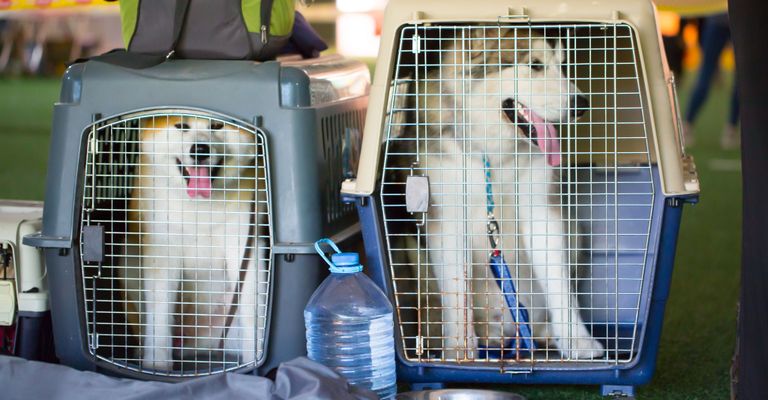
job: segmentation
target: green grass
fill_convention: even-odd
[[[685,211],[680,234],[678,252],[663,333],[657,372],[654,381],[640,392],[649,398],[682,399],[727,399],[729,395],[729,366],[735,343],[736,317],[741,251],[741,170],[722,170],[712,160],[730,160],[736,164],[740,158],[739,151],[722,151],[718,144],[727,111],[729,85],[715,88],[707,104],[696,121],[695,130],[697,141],[690,151],[696,159],[702,186],[701,203]],[[686,104],[684,91],[681,104]]]
[[[727,90],[716,86],[696,125],[697,144],[689,150],[696,158],[703,190],[700,204],[685,208],[671,292],[666,313],[656,373],[649,385],[639,388],[638,396],[643,399],[727,399],[729,391],[728,369],[735,340],[735,307],[737,298],[740,249],[741,180],[739,171],[721,171],[711,161],[719,158],[738,162],[739,152],[719,150],[719,137],[727,110]],[[29,199],[42,199],[53,102],[57,96],[58,80],[0,80],[0,198]],[[506,386],[502,388],[525,394],[530,400],[545,399],[599,399],[599,389],[593,386]],[[686,90],[682,90],[681,104],[686,104]]]
[[[0,79],[0,198],[42,200],[44,195],[45,179],[49,147],[53,105],[58,96],[59,81],[51,79],[28,79],[18,80]]]

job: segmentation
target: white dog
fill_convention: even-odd
[[[564,221],[559,191],[560,180],[557,168],[561,162],[561,144],[555,124],[567,123],[583,113],[589,102],[561,71],[564,55],[558,44],[551,44],[540,37],[498,28],[473,28],[469,39],[441,47],[441,63],[418,83],[420,105],[415,109],[427,134],[422,133],[418,169],[426,172],[430,180],[431,200],[425,228],[428,274],[433,282],[425,283],[432,293],[439,292],[441,332],[431,328],[426,334],[434,339],[440,336],[443,359],[450,361],[476,360],[478,345],[499,348],[506,339],[515,338],[516,326],[489,266],[489,249],[486,180],[486,172],[490,173],[490,186],[495,206],[493,213],[500,227],[500,249],[507,263],[521,302],[529,312],[532,335],[539,344],[553,343],[565,359],[587,359],[603,357],[604,346],[592,337],[579,314],[579,306],[570,277],[571,250],[576,248],[575,229]],[[484,157],[491,167],[485,168]]]
[[[129,229],[123,266],[120,271],[125,287],[129,322],[141,340],[141,367],[164,371],[172,371],[175,362],[193,360],[207,363],[193,368],[203,368],[209,361],[248,363],[259,357],[256,340],[261,341],[267,305],[258,303],[256,282],[264,282],[267,272],[263,261],[265,244],[256,239],[258,218],[262,211],[257,201],[256,139],[253,134],[206,117],[155,117],[142,122],[140,138],[140,154],[133,183],[128,215]]]

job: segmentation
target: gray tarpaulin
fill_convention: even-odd
[[[250,375],[233,373],[221,374],[175,383],[154,382],[115,378],[91,372],[80,371],[64,366],[24,360],[16,357],[0,356],[0,399],[77,399],[112,400],[155,399],[170,400],[181,399],[232,400],[237,399],[260,400],[274,400],[293,399],[299,400],[319,399],[348,400],[378,399],[376,395],[369,391],[351,386],[335,372],[306,358],[298,358],[280,365],[274,382],[266,378]]]

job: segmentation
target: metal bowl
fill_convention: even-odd
[[[443,389],[437,390],[415,391],[398,394],[395,399],[398,400],[527,400],[523,396],[513,393],[487,390],[471,389]]]

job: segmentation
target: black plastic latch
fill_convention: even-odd
[[[84,262],[93,263],[102,263],[104,260],[105,247],[104,234],[104,227],[101,225],[90,225],[88,226],[84,226],[82,230],[82,258]]]

